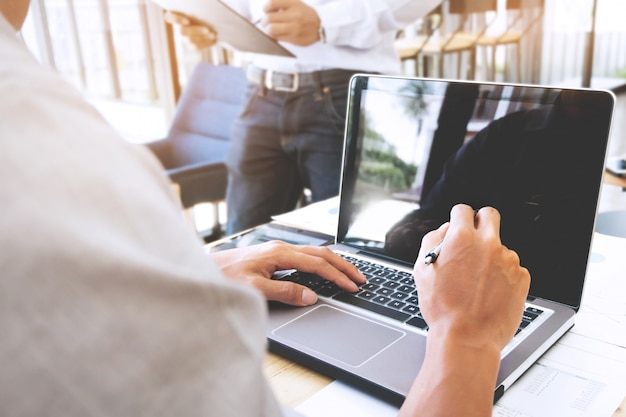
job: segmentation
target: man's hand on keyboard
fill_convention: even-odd
[[[346,261],[326,247],[304,246],[297,246],[278,241],[273,241],[258,245],[216,252],[211,254],[212,258],[222,270],[225,275],[234,280],[247,283],[261,291],[268,300],[281,302],[297,306],[311,305],[317,301],[317,295],[311,290],[301,285],[286,281],[271,280],[272,275],[277,271],[293,269],[316,274],[334,283],[344,290],[351,292],[357,291],[357,284],[364,284],[366,279],[352,264]]]

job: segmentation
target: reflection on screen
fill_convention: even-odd
[[[575,293],[563,294],[554,276],[583,283],[606,147],[612,102],[606,93],[529,87],[372,77],[366,83],[355,81],[348,129],[346,157],[344,172],[339,238],[340,242],[390,257],[414,263],[422,236],[448,220],[451,207],[461,202],[476,208],[491,206],[497,208],[502,216],[501,237],[505,245],[516,250],[533,277],[532,291],[575,301]]]

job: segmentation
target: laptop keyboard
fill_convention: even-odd
[[[320,296],[329,298],[368,310],[421,329],[427,330],[428,326],[421,314],[419,307],[419,300],[413,277],[411,273],[349,256],[341,255],[348,261],[354,264],[367,278],[367,283],[360,285],[357,293],[349,293],[342,290],[333,283],[324,279],[317,275],[297,271],[274,279],[291,281],[308,287],[314,291]],[[541,315],[543,311],[535,307],[527,306],[516,334],[520,332]]]

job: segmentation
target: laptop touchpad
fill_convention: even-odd
[[[404,336],[404,332],[366,319],[328,305],[320,305],[292,321],[272,331],[275,336],[294,342],[302,348],[307,348],[355,367],[360,366],[370,358]]]

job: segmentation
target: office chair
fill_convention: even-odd
[[[247,83],[245,75],[241,68],[224,65],[214,65],[202,62],[195,67],[181,96],[170,128],[166,138],[148,143],[147,146],[160,160],[172,182],[178,185],[182,205],[184,209],[189,209],[200,203],[207,202],[213,203],[215,218],[211,237],[218,237],[222,234],[217,204],[225,198],[227,180],[226,157],[229,150],[231,129],[235,119],[242,110],[244,96]]]
[[[486,47],[490,48],[489,69],[489,79],[495,82],[496,72],[496,52],[498,46],[514,46],[516,51],[516,81],[521,83],[521,50],[520,43],[523,38],[543,16],[544,0],[506,0],[506,9],[509,22],[505,29],[501,32],[496,34],[484,34],[478,39],[477,44],[480,47]],[[506,60],[503,72],[507,74]]]
[[[497,10],[497,0],[448,0],[442,4],[438,10],[429,16],[433,23],[424,25],[427,31],[426,38],[419,36],[412,40],[397,39],[396,44],[396,50],[400,56],[408,60],[410,55],[414,54],[416,62],[416,74],[418,74],[419,62],[421,58],[421,75],[429,77],[429,61],[436,57],[436,75],[440,78],[444,77],[444,60],[447,55],[453,54],[457,55],[457,78],[463,78],[461,73],[463,53],[469,53],[469,66],[468,79],[475,79],[476,44],[478,39],[485,33],[489,26],[494,21]]]
[[[415,65],[414,74],[420,76],[420,68],[418,54],[429,40],[435,30],[439,27],[441,19],[441,4],[425,17],[421,18],[412,25],[416,29],[416,33],[407,35],[407,30],[402,30],[398,32],[394,41],[394,47],[397,54],[401,61],[413,60]]]

